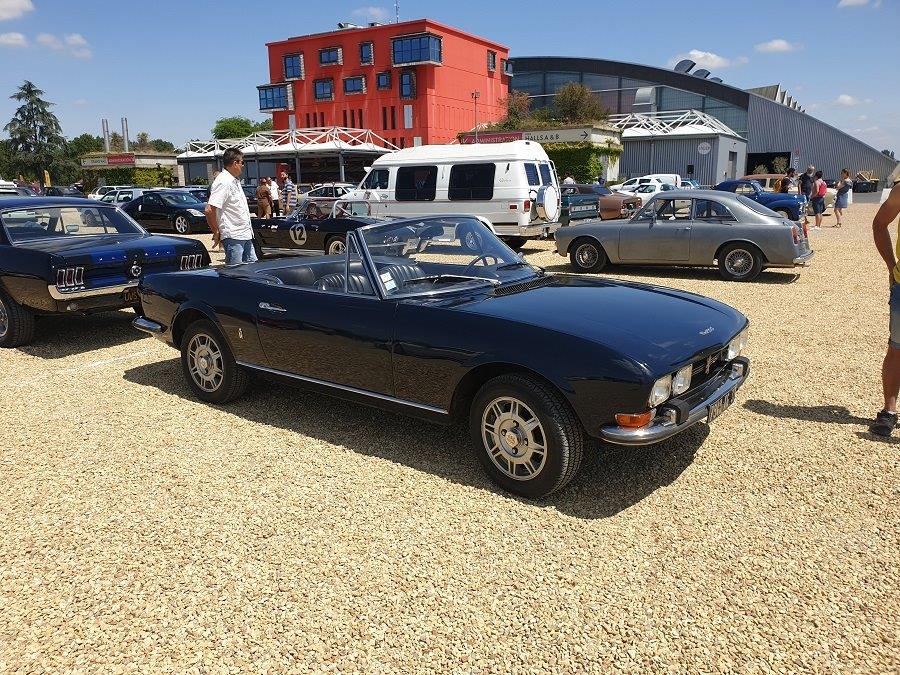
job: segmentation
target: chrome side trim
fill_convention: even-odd
[[[105,295],[113,295],[121,293],[130,288],[136,288],[139,282],[135,280],[124,284],[88,289],[84,289],[69,291],[60,291],[56,285],[48,285],[48,291],[52,298],[62,301],[90,297]]]
[[[153,335],[164,333],[164,327],[160,324],[145,317],[140,316],[132,321],[133,327],[140,331]]]
[[[351,387],[275,369],[245,362],[237,361],[239,366],[309,383],[328,387],[388,402],[415,408],[447,416],[450,412],[444,409],[414,402],[357,388]]]

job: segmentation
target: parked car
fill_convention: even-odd
[[[785,174],[753,174],[745,176],[740,180],[754,180],[760,183],[763,188],[768,191],[779,192],[780,183]],[[837,192],[833,185],[827,185],[829,181],[825,181],[827,188],[825,196],[825,209],[832,208],[836,199]],[[791,188],[790,193],[795,194],[799,194],[799,187],[795,185]],[[830,180],[832,184],[835,182]]]
[[[162,191],[149,191],[121,206],[122,210],[148,230],[170,230],[182,235],[209,231],[204,211],[206,204],[187,191],[181,190],[166,190]]]
[[[681,183],[681,177],[676,174],[649,174],[644,176],[632,178],[625,181],[616,187],[619,192],[634,193],[640,186],[650,184],[655,184],[659,185],[666,184],[677,186]]]
[[[613,219],[632,216],[641,206],[640,198],[617,193],[604,186],[596,184],[567,184],[561,186],[562,202],[562,213],[559,219],[563,226],[569,225],[572,220],[580,220],[594,218]],[[573,213],[573,205],[576,210]]]
[[[655,194],[662,192],[670,191],[679,189],[674,184],[668,183],[646,183],[638,186],[631,191],[624,191],[620,190],[621,195],[622,194],[640,199],[642,205],[647,203]]]
[[[589,437],[626,445],[645,445],[668,438],[701,421],[713,422],[732,402],[749,373],[749,361],[740,354],[746,346],[748,319],[731,307],[694,294],[643,285],[567,275],[550,275],[522,260],[475,217],[443,216],[388,221],[349,231],[344,255],[268,261],[232,267],[146,277],[140,288],[144,313],[133,324],[180,350],[183,373],[192,392],[202,400],[220,405],[245,392],[251,374],[284,380],[321,393],[445,423],[466,418],[477,457],[491,478],[504,489],[531,498],[541,498],[561,489],[577,474]],[[464,244],[465,235],[475,231],[482,247],[474,254]]]
[[[200,201],[205,203],[208,201],[209,193],[209,187],[205,186],[188,186],[178,189],[188,192]]]
[[[325,199],[330,199],[334,200],[343,198],[349,192],[355,189],[355,185],[351,183],[330,183],[326,184],[318,184],[306,191],[300,190],[297,194],[318,200]]]
[[[76,197],[85,198],[86,196],[79,190],[73,187],[61,186],[45,186],[43,190],[43,196],[64,197]]]
[[[299,207],[286,217],[251,218],[254,235],[254,244],[258,257],[273,253],[306,255],[335,254],[343,253],[348,231],[377,222],[371,215],[371,206],[367,202],[342,200],[326,205],[307,199],[303,206]]]
[[[135,187],[122,188],[109,191],[100,198],[100,202],[118,205],[123,205],[151,190],[151,188]]]
[[[256,196],[256,186],[246,185],[241,185],[242,189],[247,200],[249,209],[250,209],[251,213],[255,213],[258,205],[258,200]]]
[[[813,256],[806,233],[796,223],[741,195],[705,190],[681,190],[657,194],[632,220],[593,221],[560,230],[556,236],[557,254],[570,257],[574,269],[585,272],[599,272],[608,262],[620,264],[687,266],[718,266],[723,279],[747,282],[757,277],[764,267],[793,267],[807,264]]]
[[[682,179],[679,185],[680,188],[685,189],[700,189],[701,185],[699,181],[694,179]]]
[[[99,186],[92,192],[88,194],[88,198],[96,200],[100,200],[106,194],[114,190],[132,188],[136,186],[130,185],[109,185],[105,186]]]
[[[198,268],[209,264],[209,257],[204,246],[198,241],[151,235],[115,207],[84,199],[32,197],[0,200],[0,347],[13,347],[31,342],[35,327],[35,314],[75,314],[114,310],[140,305],[136,287],[140,279],[151,272]]]
[[[729,192],[744,196],[772,210],[786,218],[796,221],[800,220],[801,216],[805,211],[808,203],[804,195],[798,194],[769,192],[764,190],[756,180],[729,180],[722,182],[715,186],[715,190]]]
[[[12,184],[12,186],[0,186],[0,196],[19,197],[39,197],[34,191],[27,187],[23,187]]]

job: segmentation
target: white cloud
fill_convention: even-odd
[[[755,50],[764,53],[773,53],[790,52],[799,49],[799,45],[793,44],[782,38],[776,38],[769,41],[755,45]]]
[[[840,94],[837,98],[833,103],[833,105],[841,107],[853,107],[860,104],[860,100],[850,95],[846,94]]]
[[[87,104],[87,100],[83,98],[82,98],[75,100],[72,105],[79,106],[83,106]]]
[[[39,33],[36,39],[37,43],[45,47],[54,51],[65,51],[69,56],[79,59],[86,59],[91,58],[92,54],[88,41],[80,34],[76,33],[66,35],[62,40],[54,34],[44,33]]]
[[[70,52],[71,56],[78,59],[88,59],[92,57],[92,50],[84,48],[86,49],[75,49]]]
[[[27,39],[22,33],[11,32],[0,34],[0,47],[27,47],[28,43]]]
[[[391,14],[389,10],[383,7],[373,6],[364,6],[353,10],[351,14],[354,18],[368,22],[385,22],[390,18]]]
[[[748,58],[744,56],[737,57],[736,59],[730,59],[711,52],[693,49],[686,53],[676,55],[670,59],[669,64],[670,68],[683,59],[689,59],[694,61],[698,67],[708,69],[721,69],[736,65],[742,65],[748,62]]]
[[[63,43],[55,35],[47,33],[39,33],[36,38],[37,43],[45,47],[58,51],[64,48]]]
[[[860,115],[858,118],[859,121],[866,121],[869,119],[867,115]]]
[[[77,33],[65,35],[65,42],[67,46],[80,48],[89,46],[87,42],[83,36]]]
[[[853,7],[862,6],[869,4],[869,0],[840,0],[837,6],[839,8]]]
[[[0,21],[19,18],[27,12],[33,11],[34,7],[31,0],[0,0]]]

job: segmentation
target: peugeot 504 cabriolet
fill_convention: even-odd
[[[659,287],[566,275],[550,275],[524,261],[472,216],[440,216],[375,223],[348,232],[344,254],[274,260],[233,267],[148,276],[140,285],[143,313],[133,324],[179,349],[184,376],[196,396],[210,403],[225,403],[243,394],[251,374],[278,378],[328,394],[442,422],[467,418],[475,453],[491,478],[506,490],[531,498],[544,497],[565,486],[577,473],[589,437],[625,445],[644,445],[663,440],[705,419],[710,423],[734,401],[735,393],[749,375],[749,361],[741,355],[747,341],[747,318],[729,306],[697,295]]]

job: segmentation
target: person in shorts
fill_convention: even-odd
[[[848,208],[853,186],[853,183],[850,179],[850,172],[848,168],[844,168],[841,172],[841,179],[838,183],[837,188],[837,192],[834,207],[834,211],[836,219],[835,227],[841,227],[844,210]]]
[[[812,196],[811,203],[813,212],[815,219],[815,228],[820,230],[822,223],[823,216],[825,209],[825,196],[827,192],[827,187],[823,179],[823,175],[822,171],[816,171],[814,175],[814,180],[812,190]]]
[[[243,169],[243,153],[236,148],[228,148],[223,155],[224,169],[213,182],[205,212],[208,224],[213,234],[213,245],[221,242],[225,252],[227,265],[255,262],[257,259],[253,245],[253,233],[248,202],[241,185],[239,178]]]
[[[896,254],[891,242],[889,227],[900,216],[900,182],[893,186],[887,200],[880,207],[873,221],[873,236],[876,247],[888,268],[890,285],[889,301],[890,313],[888,346],[882,367],[882,377],[884,405],[869,428],[872,433],[881,436],[890,436],[898,421],[897,408],[897,398],[900,391],[900,264],[896,261],[900,254],[900,237],[897,244]],[[898,235],[900,235],[900,223],[898,223]]]

